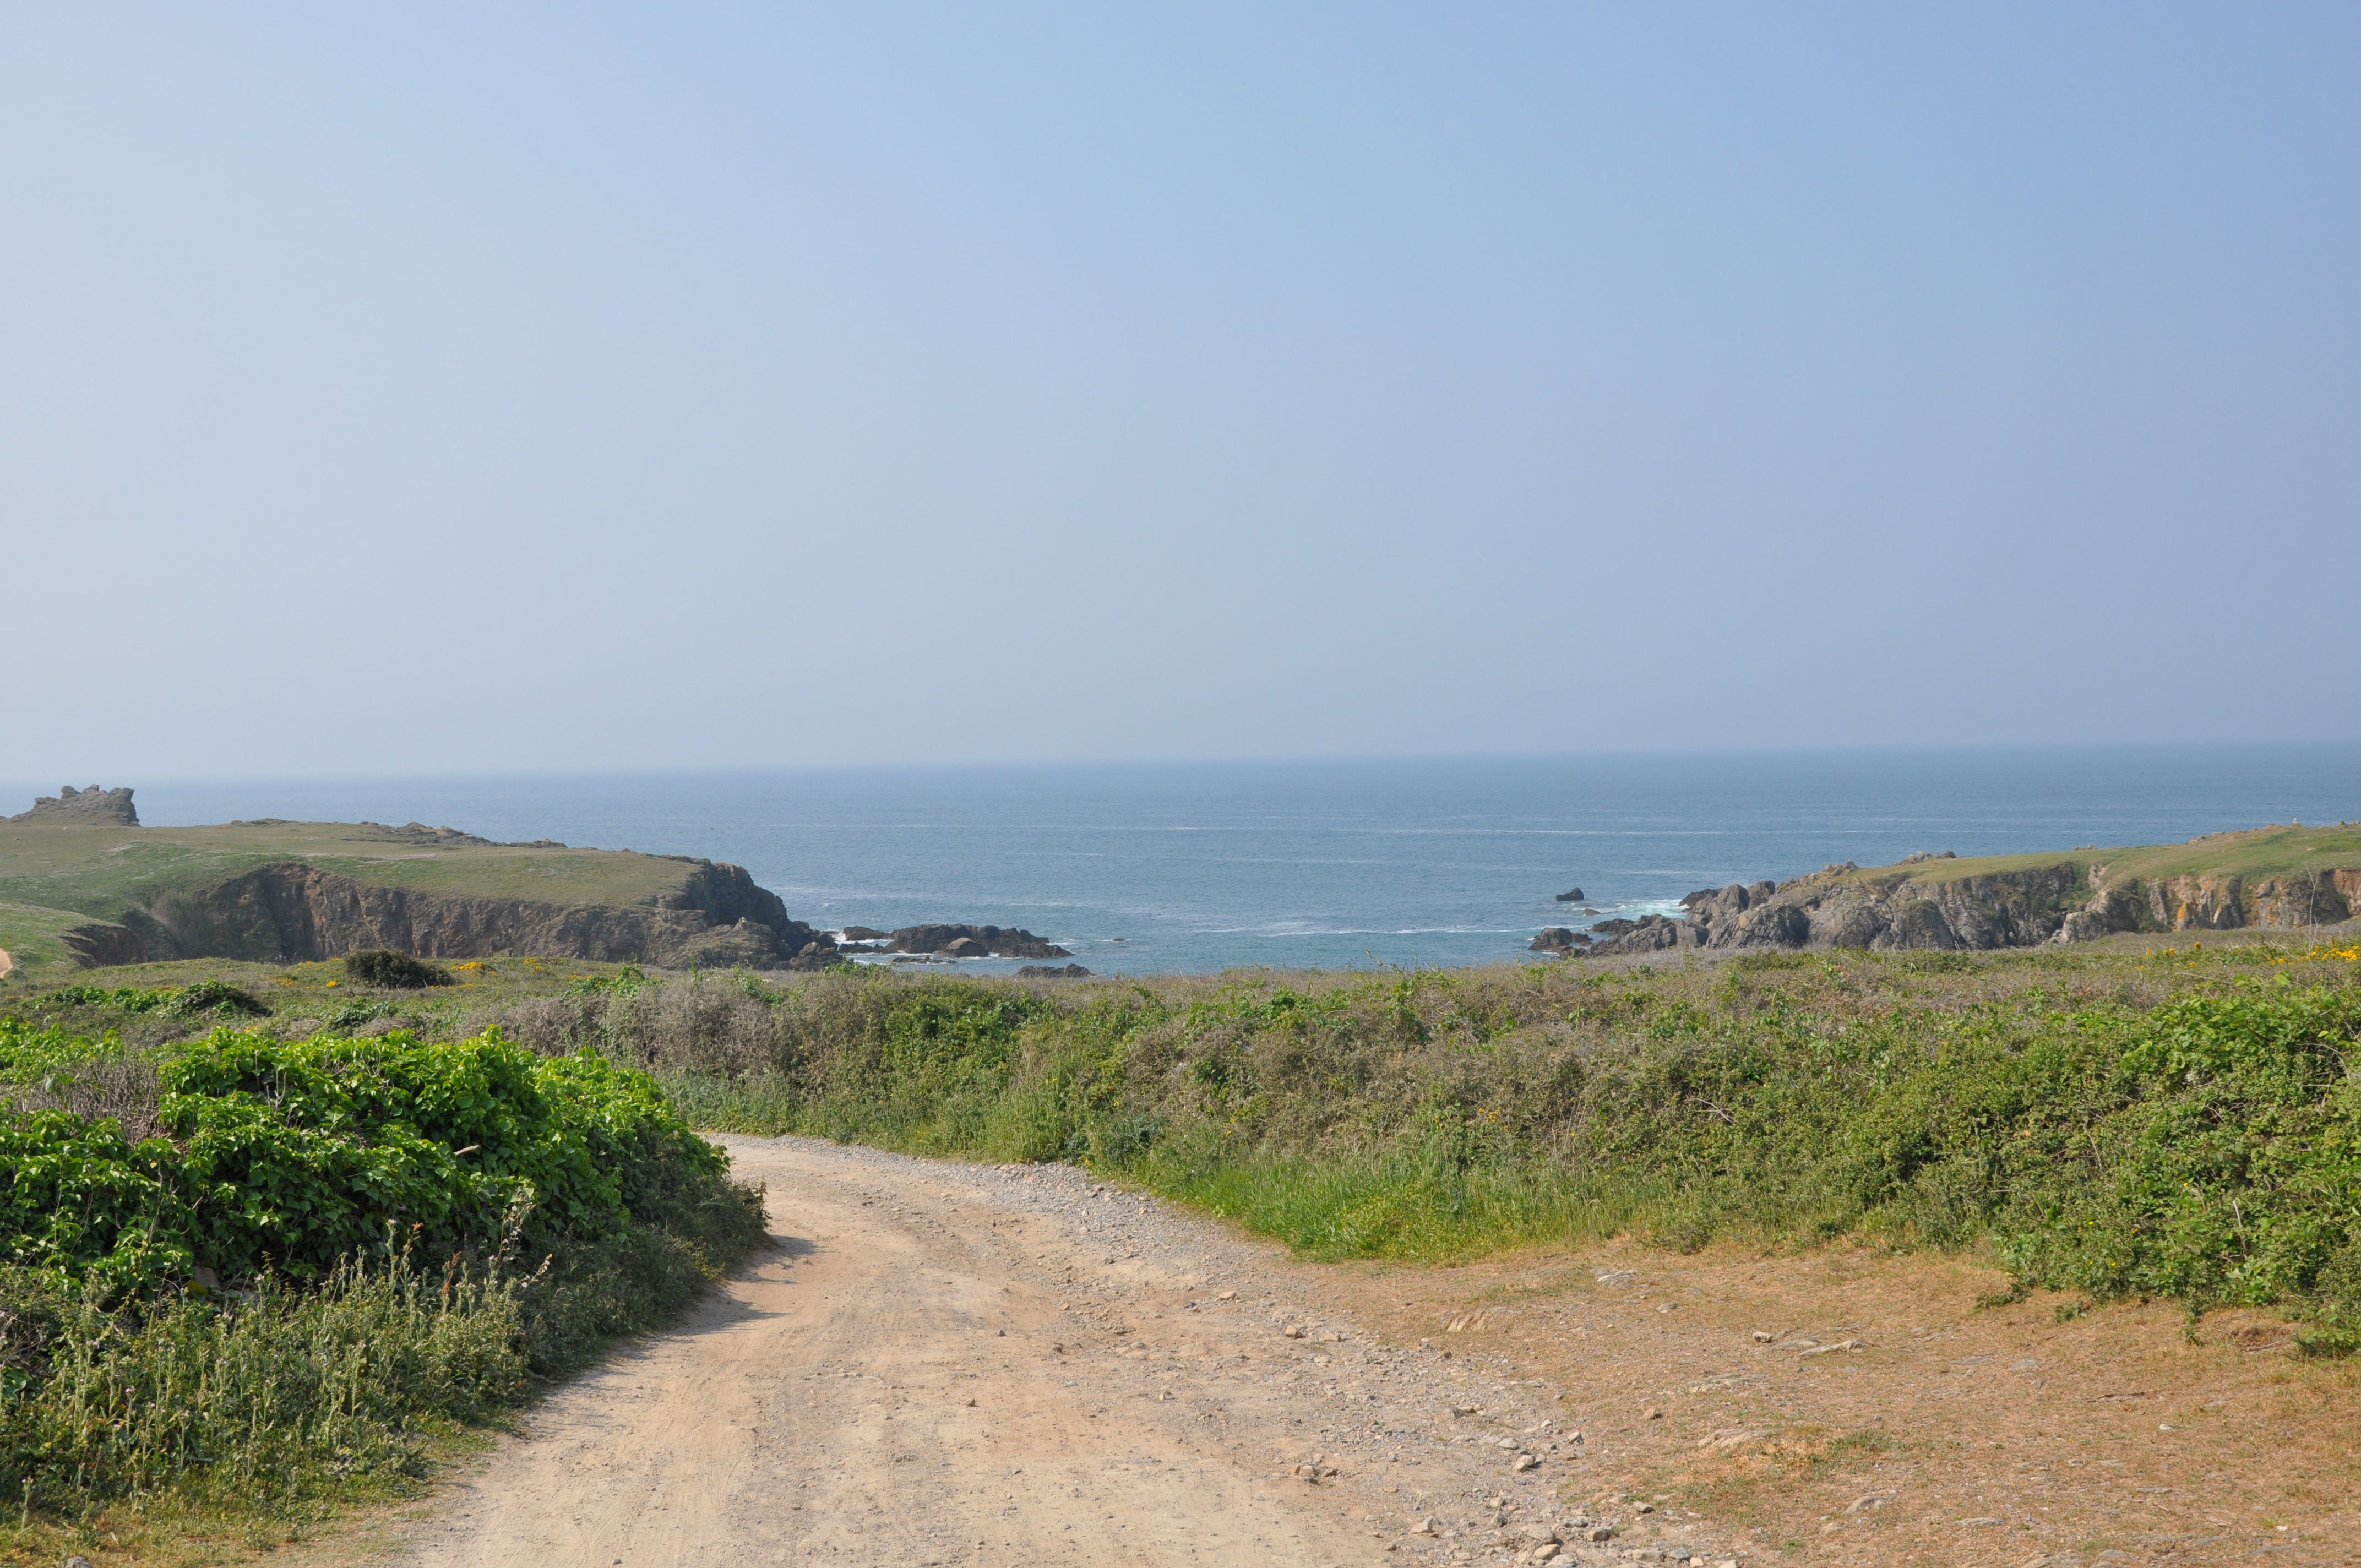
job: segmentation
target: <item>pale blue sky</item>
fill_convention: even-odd
[[[1,776],[98,778],[987,760],[2361,737],[2361,11],[2349,6],[990,5],[0,8]]]

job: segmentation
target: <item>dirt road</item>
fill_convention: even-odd
[[[676,1564],[1337,1564],[1479,1560],[1619,1562],[1637,1544],[1657,1562],[1749,1560],[1676,1509],[1575,1506],[1589,1464],[1563,1405],[1533,1378],[1511,1382],[1499,1356],[1384,1343],[1338,1312],[1321,1271],[1061,1167],[990,1168],[923,1161],[805,1140],[727,1138],[740,1174],[767,1183],[775,1247],[686,1321],[566,1388],[410,1536],[404,1559],[419,1568],[651,1568]]]
[[[1311,1265],[1061,1167],[1001,1168],[917,1160],[802,1140],[726,1139],[741,1174],[767,1182],[775,1246],[684,1323],[561,1390],[469,1481],[442,1492],[423,1519],[380,1519],[314,1553],[314,1561],[379,1560],[388,1532],[414,1568],[708,1565],[1358,1564],[1731,1561],[1856,1568],[2104,1568],[2113,1563],[2361,1563],[2361,1366],[2299,1356],[2290,1323],[2270,1313],[2216,1313],[2191,1326],[2171,1303],[2092,1307],[2049,1296],[1988,1309],[2005,1278],[1975,1259],[1838,1246],[1777,1255],[1734,1244],[1684,1256],[1630,1241],[1503,1255],[1453,1268]]]

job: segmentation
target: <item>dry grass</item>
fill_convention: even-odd
[[[1905,1256],[1846,1246],[1787,1255],[1730,1245],[1681,1257],[1630,1243],[1528,1253],[1438,1271],[1356,1266],[1351,1289],[1399,1335],[1458,1346],[1561,1389],[1593,1455],[1570,1491],[1576,1500],[1628,1492],[1748,1528],[1761,1546],[1819,1564],[2072,1564],[2108,1549],[2181,1564],[2246,1561],[2259,1546],[2292,1547],[2282,1562],[2354,1562],[2361,1530],[2361,1367],[2297,1359],[2286,1322],[2252,1311],[2211,1315],[2187,1338],[2185,1314],[2163,1304],[2100,1307],[2059,1319],[2076,1300],[2044,1292],[2004,1309],[1978,1308],[2005,1279],[1971,1258]],[[1809,1357],[1774,1347],[1802,1337],[1869,1347]]]

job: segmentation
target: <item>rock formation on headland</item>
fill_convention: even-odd
[[[1534,949],[1610,957],[1675,949],[1861,948],[1875,949],[1991,949],[2087,940],[2122,932],[2304,927],[2342,923],[2361,910],[2361,839],[2342,831],[2273,828],[2203,837],[2189,845],[2110,851],[2058,860],[1959,861],[1949,853],[1912,855],[1892,866],[1864,869],[1847,862],[1780,883],[1765,881],[1697,891],[1680,900],[1686,916],[1604,921],[1589,929],[1595,942],[1583,946],[1554,927],[1533,942]],[[2263,863],[2257,871],[2186,869],[2207,861]],[[2294,857],[2294,869],[2269,869],[2274,849]],[[2357,863],[2342,867],[2312,862],[2349,853]]]
[[[96,784],[83,791],[65,784],[57,796],[38,796],[31,809],[5,819],[9,821],[52,820],[131,827],[140,826],[132,802],[134,791],[128,786],[102,791]]]

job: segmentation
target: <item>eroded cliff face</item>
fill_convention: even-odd
[[[822,941],[810,926],[789,918],[781,901],[735,865],[697,861],[681,888],[645,905],[561,905],[523,900],[452,896],[363,883],[298,861],[267,865],[206,888],[169,892],[115,924],[88,927],[86,964],[134,962],[148,959],[216,957],[270,962],[315,961],[366,948],[387,948],[438,959],[481,958],[501,953],[684,967],[780,967]]]
[[[1680,948],[1864,948],[1873,949],[1983,950],[2086,940],[2123,932],[2257,928],[2294,929],[2345,921],[2361,907],[2361,868],[2248,881],[2232,873],[2108,882],[2105,865],[2063,860],[2054,864],[1931,882],[1916,881],[1904,872],[1883,876],[1843,865],[1780,884],[1764,882],[1701,891],[1683,899],[1686,918],[1608,923],[1624,927],[1585,951],[1593,956],[1630,955]]]
[[[2245,928],[2294,929],[2342,922],[2351,916],[2361,899],[2361,869],[2341,869],[2310,876],[2276,876],[2250,881],[2234,874],[2183,875],[2147,880],[2133,878],[2109,885],[2103,865],[2091,868],[2097,887],[2088,905],[2066,916],[2058,938],[2064,941],[2086,940],[2125,931],[2224,930]]]

